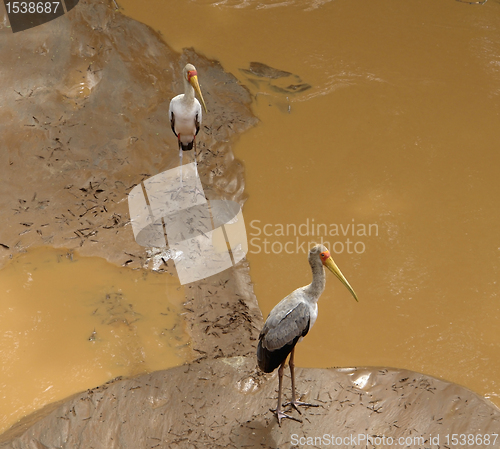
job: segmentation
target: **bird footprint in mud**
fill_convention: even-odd
[[[299,76],[286,71],[279,70],[262,63],[256,62],[250,62],[249,69],[239,69],[247,78],[249,82],[249,87],[256,98],[260,95],[267,95],[271,102],[284,112],[290,112],[289,96],[306,91],[312,87],[311,85],[303,82]],[[285,95],[286,103],[281,96]]]

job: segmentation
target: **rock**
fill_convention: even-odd
[[[248,87],[253,96],[256,101],[263,98],[268,102],[270,106],[273,105],[279,108],[281,112],[291,113],[290,96],[304,92],[312,87],[309,83],[304,83],[299,76],[286,71],[276,69],[265,64],[257,62],[251,62],[249,69],[239,69],[246,76],[248,83]]]

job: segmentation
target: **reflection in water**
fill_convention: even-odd
[[[99,258],[83,258],[73,253],[41,247],[17,257],[0,271],[0,360],[0,388],[2,399],[0,403],[0,431],[8,427],[21,417],[47,404],[88,388],[92,388],[118,376],[129,376],[179,365],[189,356],[188,341],[179,315],[184,296],[178,281],[169,275],[119,268]]]
[[[244,211],[250,242],[252,220],[260,220],[259,229],[270,223],[268,241],[286,243],[289,237],[274,232],[276,225],[299,224],[314,220],[320,224],[378,224],[378,235],[359,236],[366,248],[361,254],[345,251],[334,256],[360,297],[360,304],[350,301],[347,293],[330,281],[319,303],[321,314],[311,334],[297,347],[297,365],[310,366],[386,365],[416,370],[462,384],[500,403],[500,346],[497,332],[500,315],[498,298],[500,214],[497,203],[500,192],[498,177],[500,129],[500,37],[498,21],[500,3],[491,1],[481,6],[452,1],[345,1],[196,0],[192,2],[151,0],[148,9],[131,0],[120,1],[126,13],[160,31],[168,44],[178,51],[188,46],[218,61],[248,87],[254,98],[254,110],[261,123],[239,138],[234,153],[245,162],[249,197]],[[309,268],[301,251],[252,251],[249,247],[252,279],[264,316],[289,290],[310,282]],[[297,92],[279,93],[280,79],[258,77],[245,72],[253,61],[291,74],[312,88]],[[305,241],[317,240],[317,236],[299,236]]]

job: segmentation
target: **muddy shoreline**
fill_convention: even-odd
[[[210,61],[188,49],[181,56],[175,53],[149,28],[116,12],[107,2],[82,2],[76,10],[43,26],[14,35],[6,26],[0,29],[2,40],[6,43],[1,50],[4,63],[2,78],[6,87],[2,93],[2,160],[2,183],[1,198],[3,227],[0,239],[0,267],[10,257],[30,247],[45,245],[78,250],[81,255],[105,257],[110,263],[142,269],[148,262],[146,250],[134,241],[129,222],[127,196],[131,189],[145,179],[179,165],[177,143],[168,123],[169,100],[182,88],[180,69],[190,60],[203,74],[202,85],[210,112],[204,119],[198,141],[198,166],[206,196],[210,199],[228,199],[243,205],[245,201],[243,167],[230,152],[230,137],[254,125],[258,121],[250,112],[250,97],[233,76],[224,72],[216,61]],[[190,153],[183,162],[193,161]]]
[[[395,443],[407,447],[446,448],[452,434],[497,435],[500,422],[500,412],[474,393],[460,386],[406,370],[370,367],[350,369],[297,369],[297,378],[305,400],[317,403],[320,407],[303,410],[302,415],[292,412],[302,423],[286,420],[280,428],[269,406],[275,402],[277,375],[267,378],[256,373],[254,357],[230,357],[199,360],[195,363],[126,380],[119,379],[77,395],[63,403],[49,406],[34,416],[26,418],[2,436],[2,448],[47,447],[95,447],[118,448],[156,447],[175,448],[263,448],[308,447],[315,438],[321,438],[321,446],[362,447],[393,447]],[[289,377],[285,381],[285,395],[289,395]],[[485,447],[473,444],[468,447]]]
[[[166,120],[169,101],[180,88],[179,70],[189,60],[203,74],[202,85],[208,109],[199,140],[199,172],[208,199],[228,199],[245,204],[244,168],[231,152],[231,140],[258,122],[250,112],[251,95],[217,64],[187,49],[181,56],[173,52],[153,30],[114,11],[111,1],[80,1],[78,7],[62,18],[18,35],[3,27],[0,36],[6,43],[0,52],[5,65],[1,72],[5,87],[0,112],[2,131],[2,181],[0,195],[3,225],[0,240],[0,266],[17,253],[42,245],[78,250],[81,255],[98,256],[131,269],[152,269],[150,254],[134,241],[128,216],[127,193],[142,180],[178,165],[176,141]],[[57,404],[50,405],[21,421],[0,437],[0,447],[183,447],[280,447],[291,442],[291,434],[308,435],[363,433],[407,436],[408,432],[421,436],[450,433],[494,433],[500,422],[500,411],[483,399],[459,386],[408,371],[372,368],[318,370],[306,369],[298,370],[299,386],[308,399],[321,402],[320,410],[305,410],[303,424],[287,422],[280,429],[269,409],[275,405],[276,374],[265,376],[257,371],[254,357],[257,338],[263,322],[251,282],[248,263],[244,261],[234,267],[208,279],[186,286],[185,315],[197,360],[191,364],[130,379],[118,379]],[[171,261],[160,268],[167,275],[176,274]]]

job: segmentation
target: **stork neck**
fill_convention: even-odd
[[[186,80],[188,79],[184,79],[184,101],[188,102],[192,102],[194,99],[195,93],[194,89],[191,84]]]
[[[306,287],[310,302],[316,303],[323,292],[325,288],[326,281],[325,280],[325,273],[324,268],[321,262],[317,263],[311,263],[311,266],[313,277],[312,283]]]

